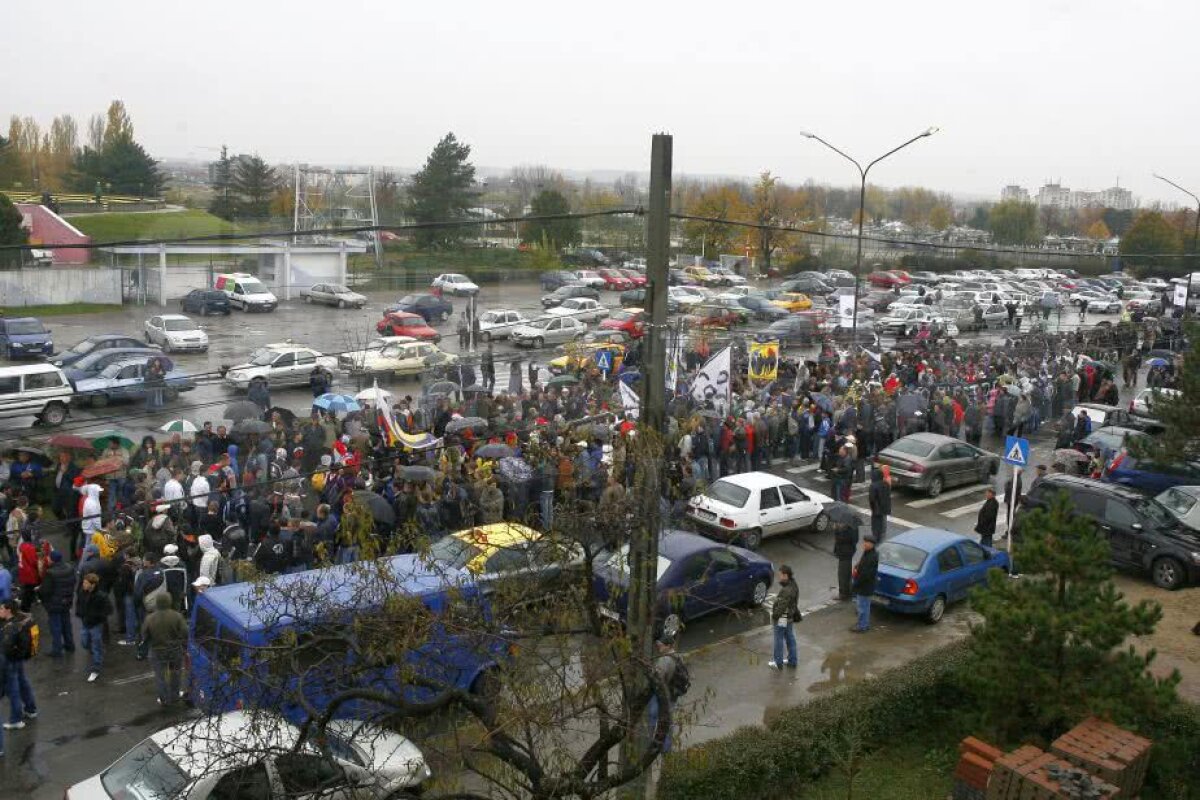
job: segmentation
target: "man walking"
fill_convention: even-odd
[[[871,484],[869,490],[869,502],[871,514],[871,532],[878,542],[884,540],[886,533],[887,517],[892,513],[890,486],[879,469],[873,467],[871,475]]]
[[[0,650],[3,654],[5,678],[3,688],[9,699],[10,707],[10,718],[2,727],[7,730],[25,728],[25,719],[35,719],[38,714],[35,697],[30,683],[25,673],[25,664],[34,655],[33,628],[34,624],[30,615],[20,611],[17,601],[9,600],[0,605],[0,622],[4,623],[0,634]]]
[[[55,550],[50,555],[50,565],[38,590],[41,601],[47,612],[51,641],[50,657],[56,657],[75,651],[71,617],[71,610],[75,589],[75,574],[70,565],[64,562],[62,552]]]
[[[858,541],[858,529],[856,524],[840,524],[835,527],[834,534],[834,548],[833,552],[838,561],[837,572],[839,601],[847,601],[851,599],[851,593],[853,558],[857,551]]]
[[[149,654],[156,681],[158,703],[168,707],[181,698],[181,679],[184,651],[188,636],[187,624],[182,614],[173,608],[171,598],[166,592],[155,597],[156,608],[146,619],[142,627],[142,638],[149,648]]]
[[[784,667],[796,668],[798,663],[796,640],[793,625],[801,619],[798,607],[798,588],[794,580],[792,567],[783,564],[778,571],[779,590],[773,603],[771,616],[773,624],[774,637],[773,660],[767,663],[770,668],[778,670]],[[786,663],[783,657],[786,644]]]
[[[993,539],[996,529],[999,505],[994,488],[988,487],[986,491],[986,498],[978,513],[977,523],[974,530],[980,537],[980,543],[986,547],[993,547]]]
[[[482,362],[482,370],[484,381],[484,387],[490,392],[494,389],[495,383],[495,364],[492,344],[489,338]]]
[[[103,666],[104,650],[103,634],[105,621],[112,612],[112,605],[107,595],[98,589],[100,578],[95,572],[86,574],[81,581],[79,594],[76,599],[76,613],[81,619],[82,634],[81,643],[90,653],[89,673],[87,679],[88,683],[95,683]]]
[[[853,633],[864,633],[870,630],[870,613],[872,597],[875,591],[878,569],[878,554],[875,548],[876,541],[874,535],[867,535],[864,539],[864,551],[855,570],[852,588],[855,598],[857,614],[857,624],[850,629]]]

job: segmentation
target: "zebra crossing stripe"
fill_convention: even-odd
[[[981,492],[989,487],[987,484],[978,484],[947,492],[942,493],[936,497],[925,498],[909,502],[907,505],[913,508],[922,508],[977,493]]]
[[[977,502],[961,507],[942,512],[942,516],[953,518],[961,517],[975,512],[982,507],[985,501],[982,500]]]

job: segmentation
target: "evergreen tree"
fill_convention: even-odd
[[[563,248],[577,246],[582,240],[582,229],[580,219],[564,219],[548,221],[533,221],[520,224],[520,239],[523,243],[540,245],[544,243],[555,253]],[[569,214],[571,210],[567,197],[555,190],[543,190],[531,200],[531,216],[543,216]]]
[[[408,213],[415,223],[443,222],[469,219],[478,197],[473,189],[475,169],[469,162],[470,146],[459,142],[453,133],[448,133],[434,148],[422,169],[412,177],[409,192]],[[457,227],[446,227],[417,230],[413,239],[419,247],[451,247],[469,233],[469,229]]]
[[[218,217],[231,221],[237,213],[237,199],[233,186],[233,167],[232,162],[228,155],[227,147],[223,145],[220,158],[214,165],[214,179],[212,185],[213,194],[209,204],[209,212]]]
[[[23,245],[28,243],[27,232],[21,225],[22,221],[22,215],[7,195],[0,193],[0,245]],[[22,252],[18,250],[0,250],[0,267],[14,266],[21,263]]]
[[[131,139],[117,139],[102,155],[106,181],[111,185],[111,193],[143,197],[158,197],[161,193],[164,181],[155,161],[141,145]]]
[[[964,676],[977,694],[985,720],[1004,741],[1032,735],[1052,739],[1089,714],[1109,715],[1120,723],[1144,718],[1172,701],[1179,674],[1159,681],[1147,672],[1155,653],[1138,654],[1127,639],[1152,633],[1161,616],[1161,606],[1148,600],[1130,607],[1111,581],[1110,544],[1090,520],[1074,515],[1066,496],[1059,496],[1048,508],[1034,510],[1022,519],[1015,556],[1023,574],[1018,581],[996,571],[972,602],[986,622],[972,628],[973,661]]]
[[[144,197],[155,197],[161,194],[165,181],[158,169],[157,163],[133,137],[133,126],[123,103],[115,99],[110,106],[103,125],[95,117],[89,125],[88,144],[74,156],[67,184],[76,191],[103,194],[120,194]]]
[[[1177,464],[1200,461],[1200,405],[1195,401],[1200,395],[1200,330],[1193,325],[1189,331],[1190,350],[1184,355],[1182,367],[1177,368],[1175,387],[1180,393],[1176,396],[1159,395],[1152,399],[1152,411],[1155,418],[1161,421],[1170,435],[1132,438],[1130,448],[1137,457],[1159,464]]]
[[[20,161],[16,146],[11,140],[0,134],[0,187],[12,187],[20,183]]]
[[[274,169],[268,165],[257,155],[240,157],[234,165],[232,183],[234,190],[240,199],[238,209],[241,216],[252,219],[267,219],[270,215],[270,204],[280,184],[279,179]]]

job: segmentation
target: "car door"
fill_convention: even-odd
[[[956,602],[964,597],[969,583],[969,578],[962,555],[956,545],[951,545],[946,547],[937,554],[937,566],[938,574],[937,585],[932,587],[933,591],[942,593],[946,595],[948,603]]]
[[[784,483],[778,487],[781,495],[783,509],[780,530],[785,531],[797,530],[809,526],[822,509],[819,504],[812,501],[801,489],[790,483]]]
[[[1106,497],[1103,518],[1099,527],[1108,537],[1114,563],[1126,566],[1140,566],[1141,560],[1140,545],[1140,531],[1133,527],[1140,523],[1140,518],[1131,505],[1121,498]]]
[[[116,398],[130,398],[140,394],[143,382],[142,375],[143,364],[132,364],[124,367],[119,370],[108,390],[110,396]]]
[[[956,470],[956,464],[958,460],[955,455],[956,448],[954,443],[945,443],[936,448],[930,459],[934,474],[942,475],[945,487],[954,485],[960,480]]]
[[[306,384],[310,373],[317,363],[316,355],[311,351],[304,350],[295,352],[295,364],[291,372],[291,378],[290,382],[294,384]]]
[[[288,352],[279,354],[272,363],[269,373],[269,382],[274,385],[287,385],[295,382],[296,358],[294,353]]]
[[[757,513],[757,527],[762,529],[764,536],[772,535],[780,532],[784,526],[784,510],[778,487],[773,486],[759,490],[758,495],[758,511],[750,513]],[[755,527],[754,523],[752,522],[748,527]]]
[[[682,605],[684,619],[689,619],[704,615],[721,606],[720,598],[717,593],[719,584],[715,581],[709,580],[710,551],[703,551],[689,556],[682,567],[679,584],[673,589],[670,605],[671,609],[677,613]]]
[[[492,593],[506,581],[518,580],[528,576],[529,564],[525,541],[518,541],[499,548],[487,558],[477,580],[487,593]]]
[[[358,788],[352,784],[342,766],[331,758],[320,753],[302,752],[290,752],[275,755],[272,765],[272,783],[278,787],[275,796],[292,800],[350,800],[361,797],[366,798],[375,796],[368,784]]]
[[[990,557],[987,551],[978,543],[967,540],[959,542],[958,547],[963,558],[967,591],[973,586],[985,581],[987,572],[990,566]]]

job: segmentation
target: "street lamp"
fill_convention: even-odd
[[[865,191],[868,174],[872,167],[900,150],[923,138],[929,137],[938,132],[939,128],[930,127],[923,132],[892,149],[868,163],[865,168],[855,159],[814,133],[802,131],[799,133],[806,138],[817,141],[853,164],[858,170],[861,177],[856,259],[854,273],[854,293],[852,331],[851,343],[857,343],[858,300],[861,275],[863,232],[865,213]]]
[[[1195,257],[1197,253],[1197,244],[1200,239],[1200,197],[1176,183],[1156,173],[1154,177],[1168,184],[1191,197],[1197,203],[1196,216],[1190,255],[1193,257],[1188,262],[1187,293],[1182,314],[1187,315],[1192,284],[1192,276],[1195,265]]]

